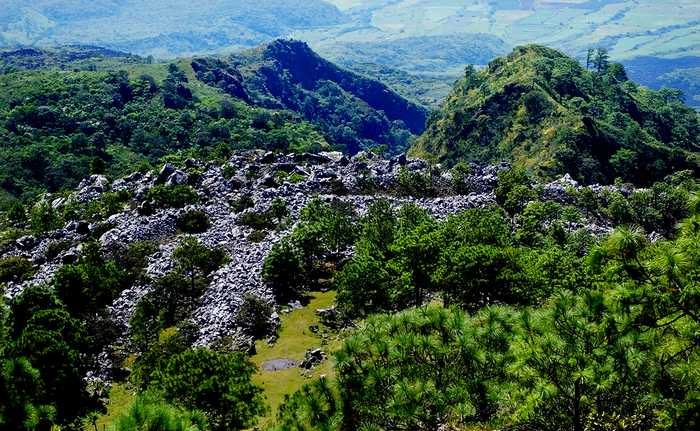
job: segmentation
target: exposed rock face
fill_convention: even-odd
[[[339,200],[351,203],[361,215],[365,213],[372,202],[382,195],[395,206],[411,202],[425,208],[439,220],[470,208],[495,205],[494,188],[497,182],[497,173],[508,166],[472,167],[472,174],[466,179],[468,195],[448,194],[449,174],[434,176],[438,190],[443,190],[438,196],[429,198],[399,197],[386,192],[395,187],[401,169],[424,173],[430,168],[426,162],[398,157],[388,161],[368,153],[361,153],[350,159],[338,153],[276,155],[271,153],[249,152],[232,156],[224,169],[216,164],[205,165],[189,160],[187,166],[200,172],[195,188],[200,198],[199,204],[180,209],[169,208],[157,210],[151,215],[141,215],[137,209],[140,197],[156,184],[178,184],[193,183],[187,173],[167,164],[156,174],[134,174],[110,184],[106,177],[94,176],[82,182],[76,192],[68,200],[77,199],[83,201],[95,199],[106,190],[127,190],[135,195],[135,201],[105,221],[111,228],[99,238],[106,252],[116,252],[124,246],[138,241],[153,240],[159,244],[159,250],[149,258],[147,273],[153,280],[161,277],[173,268],[172,254],[182,238],[176,227],[177,218],[184,212],[194,209],[206,212],[212,224],[206,232],[195,235],[206,246],[223,248],[230,257],[230,262],[210,276],[210,283],[192,317],[200,329],[198,345],[209,345],[222,338],[240,337],[240,345],[250,345],[235,318],[246,294],[250,294],[269,302],[274,302],[272,291],[261,279],[261,270],[264,259],[274,244],[290,231],[270,231],[263,242],[253,242],[248,239],[253,230],[249,227],[236,224],[242,214],[235,211],[231,203],[246,195],[252,198],[255,207],[243,210],[260,212],[268,209],[275,198],[285,199],[292,221],[297,221],[300,212],[315,195],[326,200]],[[76,261],[79,251],[74,246],[49,259],[45,256],[48,245],[53,241],[68,240],[78,245],[93,230],[80,221],[38,238],[25,236],[4,251],[3,255],[20,255],[29,257],[39,269],[33,279],[8,286],[8,295],[15,296],[26,286],[49,281],[62,264]],[[125,328],[138,300],[152,288],[148,285],[135,285],[124,291],[110,307],[111,317]],[[568,189],[581,187],[568,177],[544,186],[545,194],[554,201],[569,202]],[[596,233],[606,233],[611,227],[602,221],[590,220],[584,225],[569,228],[586,228]],[[279,171],[302,175],[304,179],[296,183],[280,180]],[[363,184],[369,178],[376,188],[370,195]],[[323,314],[332,315],[333,310],[325,310]]]

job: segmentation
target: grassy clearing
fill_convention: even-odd
[[[335,302],[336,292],[314,292],[310,294],[309,303],[303,308],[281,316],[282,324],[277,342],[270,346],[264,341],[257,341],[256,346],[257,353],[250,358],[259,368],[258,372],[254,377],[254,381],[264,387],[268,405],[270,409],[266,417],[261,418],[258,425],[259,429],[266,429],[271,426],[279,406],[284,400],[285,395],[292,394],[314,378],[324,374],[329,377],[333,376],[332,360],[328,359],[319,366],[308,372],[297,367],[276,371],[264,371],[261,366],[267,361],[278,359],[292,359],[298,361],[302,360],[306,351],[315,348],[322,348],[328,355],[341,346],[341,337],[327,332],[327,340],[322,339],[323,327],[317,335],[310,331],[309,326],[319,324],[319,320],[315,313],[315,309],[331,307]]]
[[[118,383],[113,385],[110,391],[109,402],[107,406],[107,413],[99,418],[96,423],[98,431],[109,431],[111,427],[115,424],[117,419],[128,409],[136,395],[128,390],[125,383]],[[95,431],[91,423],[85,427],[86,431],[90,430]]]
[[[256,343],[256,353],[250,359],[259,369],[253,380],[264,388],[267,402],[270,408],[266,416],[259,419],[258,429],[266,429],[273,425],[276,413],[285,396],[294,393],[313,378],[323,375],[333,376],[333,366],[331,358],[309,372],[297,367],[276,371],[266,371],[261,368],[266,361],[278,359],[302,360],[307,350],[320,347],[328,355],[341,346],[341,337],[324,329],[315,313],[316,309],[331,307],[335,304],[336,292],[313,292],[308,295],[309,302],[304,308],[295,310],[288,314],[282,314],[281,320],[282,324],[277,342],[269,346],[263,339]],[[111,390],[106,414],[97,420],[98,431],[109,431],[116,421],[128,408],[136,395],[129,391],[125,383],[114,384]],[[308,328],[312,325],[319,325],[322,330],[316,335]],[[85,431],[95,431],[91,423],[85,427]]]

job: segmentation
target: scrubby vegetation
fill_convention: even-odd
[[[590,53],[588,68],[555,50],[539,46],[526,46],[515,49],[509,56],[495,59],[482,72],[469,67],[440,110],[431,120],[427,130],[413,150],[418,154],[435,155],[442,161],[453,164],[465,160],[488,162],[509,160],[541,177],[551,177],[568,173],[579,181],[611,183],[616,177],[638,184],[650,184],[679,169],[698,169],[697,151],[700,147],[700,125],[696,112],[684,105],[679,93],[667,89],[655,92],[629,81],[622,65],[610,63],[604,49]]]
[[[496,195],[500,206],[468,210],[440,221],[414,204],[393,205],[378,197],[363,216],[338,200],[313,199],[302,211],[299,224],[269,253],[262,271],[281,303],[301,299],[308,290],[331,287],[337,291],[338,322],[357,322],[335,353],[334,372],[287,396],[276,414],[276,429],[363,429],[508,428],[549,430],[632,429],[689,430],[697,421],[698,363],[697,322],[698,213],[697,180],[683,171],[647,189],[624,194],[614,188],[590,194],[586,187],[570,194],[570,205],[546,201],[525,170],[502,171]],[[3,313],[3,423],[9,429],[29,429],[47,424],[61,424],[68,429],[102,410],[101,404],[81,376],[93,367],[94,356],[115,341],[118,332],[102,317],[106,307],[123,288],[143,279],[146,257],[156,252],[152,243],[138,243],[112,256],[105,256],[96,243],[85,243],[78,261],[62,266],[49,288],[27,288]],[[153,283],[153,290],[141,299],[131,320],[129,337],[139,354],[132,359],[129,379],[138,395],[115,423],[116,429],[160,423],[161,429],[245,429],[266,412],[262,388],[254,383],[255,368],[243,353],[230,353],[223,343],[215,349],[193,348],[198,332],[189,318],[212,273],[226,263],[224,252],[206,247],[193,237],[185,237],[173,253],[174,269]],[[257,338],[269,336],[270,304],[249,296],[240,310],[245,333]],[[601,238],[572,227],[591,214],[611,220],[618,230]],[[32,272],[32,267],[16,259],[2,262],[9,279]],[[272,221],[286,217],[286,206],[279,201],[266,212]],[[40,392],[23,390],[20,380],[45,388]],[[668,239],[648,240],[654,233],[661,233]],[[462,165],[454,173],[469,173]]]

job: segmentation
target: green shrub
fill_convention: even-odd
[[[307,273],[304,264],[304,254],[292,241],[285,239],[274,245],[263,263],[262,274],[263,280],[270,283],[276,296],[282,301],[296,297],[304,289],[307,282]]]
[[[342,405],[333,387],[325,376],[321,378],[303,386],[300,390],[290,395],[286,395],[283,403],[278,410],[276,431],[299,430],[334,430],[339,429],[342,418]]]
[[[523,209],[527,202],[535,198],[536,194],[530,183],[530,179],[527,173],[524,169],[514,168],[513,169],[499,173],[498,178],[498,185],[495,190],[496,200],[509,214],[513,215],[519,213]]]
[[[20,282],[26,279],[32,275],[34,271],[34,268],[32,264],[27,258],[16,256],[11,256],[0,259],[0,283],[15,282]]]
[[[198,275],[207,276],[228,262],[228,257],[223,249],[219,248],[214,249],[210,249],[204,245],[194,237],[189,236],[182,240],[178,247],[174,251],[172,256],[180,270],[193,278]]]
[[[532,201],[527,204],[518,217],[518,221],[520,228],[517,233],[521,242],[528,245],[540,245],[544,239],[544,235],[546,232],[546,227],[550,225],[559,215],[562,207],[558,204],[550,202]]]
[[[46,249],[45,254],[45,258],[48,260],[52,260],[55,258],[61,253],[69,249],[73,246],[73,242],[69,240],[61,240],[57,241],[53,241],[49,243]]]
[[[98,222],[94,224],[92,229],[90,232],[90,237],[94,240],[99,240],[102,235],[111,230],[116,226],[112,223],[109,223],[105,221],[101,221],[103,222]]]
[[[177,220],[177,228],[181,231],[189,234],[202,233],[208,230],[210,226],[210,221],[208,216],[205,212],[198,210],[194,210],[183,213]]]
[[[268,335],[270,331],[270,317],[274,310],[271,304],[260,298],[250,294],[246,294],[243,303],[238,311],[236,320],[240,323],[247,334],[258,339]]]
[[[248,236],[247,240],[253,243],[259,243],[263,241],[264,241],[268,234],[266,230],[255,230]]]
[[[192,321],[184,321],[175,326],[175,331],[161,332],[157,322],[137,319],[132,318],[130,325],[130,333],[132,340],[142,352],[135,360],[129,378],[130,383],[141,391],[147,391],[154,371],[162,367],[169,358],[187,350],[195,343],[199,336],[199,328]],[[151,329],[144,326],[138,328],[134,327],[132,322],[151,324]],[[142,339],[133,337],[137,334],[149,336]]]
[[[450,171],[451,175],[451,182],[452,188],[456,194],[466,194],[469,192],[469,188],[466,182],[467,178],[471,175],[471,167],[467,163],[461,162],[455,165]]]
[[[101,215],[104,219],[123,210],[125,203],[131,198],[131,194],[126,190],[121,190],[117,192],[106,192],[101,195],[100,200],[102,206],[102,210]]]
[[[73,315],[84,317],[95,314],[112,302],[121,291],[128,286],[126,275],[129,268],[121,268],[112,260],[107,259],[97,242],[84,243],[80,259],[76,263],[62,266],[52,280],[52,286],[59,297]]]
[[[181,208],[187,205],[197,203],[199,198],[195,190],[190,185],[177,185],[173,186],[157,185],[148,190],[144,199],[145,201],[150,203],[155,208],[165,208],[170,207],[177,208]]]
[[[363,170],[357,174],[356,179],[356,186],[361,193],[368,195],[374,195],[378,191],[379,187],[375,178],[371,176],[370,170]]]
[[[237,171],[237,169],[232,165],[227,163],[223,166],[222,167],[222,175],[226,180],[233,178]]]
[[[27,220],[27,210],[24,204],[20,200],[15,200],[10,207],[7,212],[7,218],[10,223],[14,226],[22,226],[26,224]]]
[[[287,177],[287,181],[291,183],[292,184],[297,184],[302,182],[307,178],[302,174],[297,172],[293,172]]]
[[[271,205],[268,211],[269,215],[273,218],[280,222],[289,215],[289,210],[286,201],[281,198],[275,198],[271,203]]]
[[[161,391],[169,401],[186,409],[197,409],[206,413],[211,428],[215,430],[239,430],[251,427],[256,423],[258,415],[265,412],[265,406],[261,388],[252,383],[251,378],[257,368],[240,353],[221,353],[202,348],[189,350],[169,358],[163,367],[155,371],[151,385],[155,389]]]
[[[251,195],[246,193],[239,198],[230,202],[231,207],[233,212],[238,213],[255,206],[255,203]]]
[[[401,167],[397,180],[397,193],[402,196],[427,197],[435,194],[431,175],[429,173],[413,172],[403,167]]]
[[[0,250],[1,250],[8,246],[12,244],[18,239],[30,233],[22,229],[14,228],[8,228],[0,232]]]
[[[128,269],[125,275],[126,279],[125,284],[132,284],[139,280],[144,280],[147,278],[145,270],[148,264],[148,257],[154,254],[158,249],[157,245],[151,241],[141,241],[132,243],[115,253],[113,253],[114,259],[119,267]]]
[[[250,211],[240,216],[236,222],[240,225],[247,226],[255,230],[260,230],[273,229],[275,226],[271,213],[268,211],[261,213]]]
[[[171,405],[155,394],[147,392],[138,396],[124,413],[117,419],[114,431],[205,431],[209,429],[205,414],[198,411],[188,411]]]
[[[187,319],[195,308],[198,300],[207,287],[206,280],[201,277],[195,277],[193,281],[177,271],[173,271],[157,280],[152,291],[143,296],[137,304],[134,312],[130,320],[130,335],[134,343],[142,349],[146,349],[158,339],[162,330],[176,325]]]
[[[43,202],[35,205],[30,212],[30,224],[32,231],[36,234],[42,234],[62,227],[63,221],[57,211],[47,202]]]
[[[131,198],[131,194],[126,190],[122,190],[117,192],[106,192],[101,195],[99,199],[93,200],[86,204],[74,202],[69,203],[63,206],[63,217],[67,220],[81,220],[98,221],[103,220],[114,214],[121,212],[124,208],[125,203]]]

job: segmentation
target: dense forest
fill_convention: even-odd
[[[479,70],[469,66],[439,109],[431,113],[377,81],[334,66],[300,42],[279,41],[236,55],[190,58],[167,63],[86,47],[16,52],[0,58],[0,320],[0,429],[14,431],[209,431],[244,430],[645,431],[696,429],[700,420],[700,250],[699,117],[674,90],[651,91],[628,80],[623,66],[610,62],[604,49],[591,50],[584,65],[552,49],[529,44]]]

